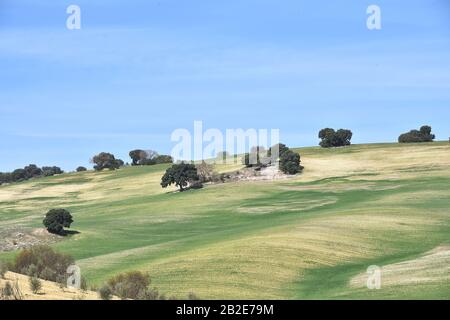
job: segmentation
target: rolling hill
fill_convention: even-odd
[[[203,189],[177,193],[161,188],[159,183],[166,166],[128,167],[115,171],[70,173],[0,187],[0,230],[31,230],[42,227],[42,219],[49,209],[62,207],[71,211],[75,221],[71,229],[80,232],[52,244],[56,249],[73,255],[89,283],[98,285],[117,273],[130,270],[148,271],[152,278],[152,285],[168,295],[184,296],[192,291],[202,298],[263,299],[407,299],[433,298],[450,299],[450,144],[445,142],[418,144],[382,144],[360,145],[334,149],[323,149],[316,147],[296,149],[302,156],[303,173],[290,179],[273,181],[244,181],[207,186]],[[366,286],[366,270],[371,264],[382,267],[382,286],[380,290],[369,290]],[[0,259],[11,259],[15,252],[1,252]],[[237,168],[222,165],[217,168],[221,172]]]

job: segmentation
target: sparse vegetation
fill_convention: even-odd
[[[435,135],[431,133],[432,129],[430,126],[425,125],[420,128],[420,130],[412,130],[407,133],[401,134],[398,139],[399,143],[414,143],[427,142],[431,142],[435,139]]]
[[[67,276],[66,272],[68,267],[74,263],[74,261],[72,257],[68,255],[56,252],[52,248],[48,246],[39,245],[20,251],[12,264],[12,271],[23,274],[36,277],[42,279],[56,282],[61,281],[62,277],[65,280]]]
[[[3,279],[5,278],[5,275],[8,270],[8,266],[6,262],[0,261],[0,278]]]
[[[52,209],[47,212],[45,219],[43,221],[44,225],[50,233],[61,235],[65,234],[64,228],[70,228],[71,224],[73,223],[73,219],[71,213],[64,209]]]
[[[42,288],[42,283],[40,279],[34,276],[30,276],[29,278],[29,282],[30,290],[35,294],[41,293],[40,292]]]
[[[27,181],[20,185],[2,186],[0,194],[0,231],[18,223],[32,229],[41,222],[36,208],[44,203],[56,207],[70,208],[82,233],[83,237],[69,237],[55,245],[60,250],[75,256],[90,284],[100,286],[113,274],[135,269],[150,270],[155,282],[150,284],[172,299],[174,294],[181,299],[191,290],[204,299],[281,299],[373,298],[390,299],[440,298],[449,295],[445,270],[448,260],[439,260],[448,255],[437,254],[432,274],[424,274],[424,269],[417,271],[407,282],[403,282],[387,274],[386,287],[379,291],[369,291],[362,287],[353,287],[352,278],[359,274],[366,275],[367,264],[402,266],[405,260],[420,267],[423,255],[448,242],[450,226],[447,216],[449,212],[449,182],[448,145],[446,141],[420,144],[370,144],[328,149],[314,147],[291,150],[301,154],[302,163],[307,168],[302,175],[287,180],[234,182],[206,188],[200,192],[187,192],[175,195],[165,192],[158,183],[167,166],[131,167],[115,172],[76,174]],[[246,169],[238,163],[215,166],[219,176]],[[11,259],[14,253],[0,252],[0,259]],[[45,298],[51,297],[44,281]],[[28,288],[26,276],[23,290]],[[60,295],[70,295],[68,289]],[[321,287],[324,279],[331,280]]]
[[[158,290],[150,287],[151,280],[147,273],[135,271],[119,274],[108,281],[106,286],[103,286],[100,292],[100,296],[105,300],[113,294],[123,299],[148,300],[157,300],[162,298],[163,296],[159,294]]]
[[[15,281],[12,285],[10,281],[6,281],[3,287],[0,287],[0,300],[23,300],[23,294],[21,290],[17,281]]]

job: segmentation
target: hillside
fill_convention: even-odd
[[[154,286],[164,293],[181,297],[192,291],[202,298],[332,299],[375,298],[387,299],[450,298],[450,145],[447,141],[421,144],[389,144],[355,145],[339,149],[298,148],[305,169],[303,173],[289,180],[242,182],[210,185],[200,190],[176,193],[160,188],[159,181],[167,165],[124,168],[117,171],[71,173],[0,187],[0,232],[26,231],[42,227],[43,216],[51,208],[63,207],[71,211],[75,221],[72,228],[80,233],[52,243],[56,249],[73,255],[89,283],[99,285],[115,273],[136,269],[149,272]],[[369,265],[377,265],[383,268],[382,290],[368,290],[365,286],[365,274]],[[14,252],[0,252],[0,259],[12,259]],[[232,167],[220,166],[222,172]]]
[[[8,282],[13,286],[18,286],[24,300],[99,300],[99,296],[96,292],[85,290],[85,291],[72,288],[61,288],[57,283],[41,280],[42,288],[38,293],[33,293],[30,288],[29,281],[29,277],[19,274],[11,272],[7,272],[4,279],[0,279],[0,287],[4,287],[5,283]],[[117,300],[117,297],[113,298]]]

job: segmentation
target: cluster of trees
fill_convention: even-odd
[[[156,151],[152,150],[145,150],[137,149],[129,152],[129,155],[132,160],[132,161],[131,165],[135,166],[142,165],[152,165],[166,163],[173,163],[173,159],[171,156],[167,155],[159,155]]]
[[[173,158],[168,155],[159,155],[156,151],[150,150],[146,150],[136,149],[129,152],[129,155],[132,161],[131,165],[135,166],[148,165],[152,165],[166,163],[173,163]],[[94,168],[96,171],[100,171],[104,169],[114,170],[119,168],[125,165],[124,161],[120,159],[116,159],[114,155],[106,152],[102,152],[94,156],[91,160],[92,163],[94,163]],[[78,167],[76,172],[84,171],[87,169],[83,167]]]
[[[400,143],[408,143],[427,142],[431,142],[435,139],[435,135],[431,133],[432,129],[431,126],[425,125],[418,130],[412,130],[406,133],[401,134],[398,139],[399,144]]]
[[[40,168],[34,164],[29,164],[31,165],[25,166],[22,170],[22,168],[14,170],[13,172],[9,172],[5,173],[0,172],[0,184],[24,181],[33,178],[47,176],[52,176],[57,174],[61,174],[64,172],[60,168],[55,166],[51,167],[45,167]]]
[[[347,146],[351,144],[351,140],[353,135],[352,131],[347,129],[343,129],[335,130],[331,128],[325,128],[319,131],[319,137],[322,141],[318,144],[323,148],[338,147]]]
[[[277,162],[279,163],[279,167],[282,172],[286,174],[293,175],[298,173],[302,171],[304,167],[300,165],[301,162],[299,154],[289,149],[285,144],[280,143],[273,146],[266,152],[265,148],[260,146],[252,148],[251,152],[244,155],[243,164],[247,167],[265,167]],[[276,158],[275,152],[278,148],[278,155]]]

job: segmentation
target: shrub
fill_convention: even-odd
[[[8,270],[8,265],[5,263],[0,261],[0,278],[5,279],[5,275]]]
[[[46,227],[49,232],[61,235],[65,234],[64,228],[70,228],[70,226],[73,221],[71,214],[67,210],[63,209],[52,209],[47,212],[45,219],[43,221],[44,226]]]
[[[173,184],[180,188],[180,191],[184,191],[187,186],[195,183],[198,186],[200,179],[197,172],[197,168],[192,164],[188,164],[183,162],[179,164],[175,164],[171,167],[167,169],[161,180],[161,187],[165,188]]]
[[[11,270],[18,273],[27,274],[46,280],[57,282],[61,280],[61,278],[66,279],[67,275],[66,272],[68,267],[74,263],[73,258],[67,255],[55,252],[50,246],[38,245],[27,249],[22,250],[16,257],[11,267]]]
[[[435,139],[435,135],[431,133],[432,129],[430,126],[423,126],[418,130],[412,130],[399,136],[398,141],[400,143],[416,143],[427,142],[431,142]]]
[[[9,300],[13,295],[13,288],[10,282],[8,282],[10,281],[6,282],[4,287],[2,289],[1,287],[0,296],[1,300]]]
[[[87,291],[88,289],[88,285],[87,281],[85,277],[81,277],[80,282],[80,289],[83,291]]]
[[[84,166],[80,166],[76,168],[77,173],[78,172],[82,172],[87,171],[87,168],[83,167]]]
[[[200,300],[199,295],[198,297],[195,293],[191,292],[190,292],[187,297],[189,301],[190,300]]]
[[[42,282],[37,277],[31,276],[29,278],[29,283],[30,289],[34,294],[38,294],[42,288]]]
[[[165,297],[164,293],[160,295],[158,290],[154,288],[147,288],[144,290],[140,291],[140,292],[136,298],[138,300],[166,300]]]
[[[319,138],[321,139],[320,146],[325,148],[336,147],[346,146],[351,144],[351,140],[353,135],[352,131],[347,129],[340,129],[336,131],[330,128],[324,128],[319,133]]]
[[[23,300],[23,294],[18,284],[18,280],[16,280],[12,286],[8,280],[3,288],[0,288],[0,300]]]
[[[201,164],[196,165],[197,172],[199,177],[199,181],[202,183],[211,182],[214,174],[213,166],[207,163],[203,160]]]
[[[112,298],[112,290],[110,286],[106,285],[103,285],[98,291],[99,297],[103,300],[111,300]]]
[[[144,295],[150,284],[150,278],[148,274],[137,271],[130,271],[132,272],[123,273],[116,276],[108,280],[107,284],[111,289],[114,294],[123,299],[137,299],[143,295]]]

